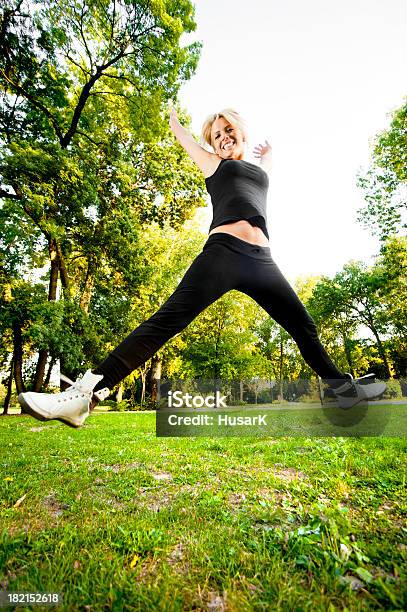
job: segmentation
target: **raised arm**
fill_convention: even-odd
[[[214,171],[219,160],[218,156],[207,151],[200,145],[196,142],[191,133],[180,124],[176,112],[172,106],[170,113],[169,125],[177,140],[198,166],[203,173],[205,177],[210,176]]]
[[[256,158],[260,159],[260,165],[267,173],[271,173],[271,146],[266,139],[265,141],[265,145],[260,144],[255,147],[253,153]]]

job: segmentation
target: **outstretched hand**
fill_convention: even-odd
[[[262,158],[270,153],[271,153],[271,145],[267,142],[269,141],[265,140],[266,145],[260,144],[258,145],[254,148],[253,153],[256,158]]]
[[[169,101],[169,107],[170,111],[169,122],[171,128],[173,121],[178,120],[177,112],[176,111],[173,104],[172,100]]]

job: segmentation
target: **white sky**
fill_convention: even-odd
[[[182,38],[182,45],[201,39],[203,47],[196,75],[182,88],[179,97],[181,104],[192,117],[192,129],[197,136],[207,115],[229,106],[241,113],[248,123],[250,140],[246,160],[257,163],[252,154],[253,147],[267,137],[273,148],[273,166],[268,201],[268,216],[272,255],[284,273],[293,279],[300,275],[335,274],[349,259],[362,259],[368,262],[379,250],[378,242],[356,222],[356,210],[363,205],[363,198],[356,184],[356,173],[360,167],[366,167],[369,159],[369,144],[377,133],[389,125],[389,112],[400,107],[407,92],[407,0],[242,0],[197,0],[195,4],[197,28],[195,32]],[[203,230],[209,229],[211,214],[209,208]]]

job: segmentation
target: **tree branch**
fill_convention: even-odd
[[[60,141],[63,137],[62,132],[59,126],[57,121],[50,111],[41,103],[35,99],[36,98],[24,90],[21,86],[15,83],[5,74],[3,70],[0,70],[0,73],[11,86],[13,88],[25,98],[31,102],[34,106],[40,110],[49,118],[58,137]]]
[[[123,80],[129,83],[136,88],[139,92],[140,94],[140,89],[138,85],[130,79],[127,77],[123,76],[119,76],[106,73],[105,73],[101,76],[111,78],[118,80]]]
[[[83,21],[85,14],[85,3],[83,3],[83,4],[80,17],[80,31],[82,40],[88,56],[90,63],[91,68],[93,68],[93,59],[87,44],[86,38],[84,34],[83,27]]]
[[[86,77],[89,77],[90,73],[89,71],[85,69],[71,57],[66,52],[66,58],[72,63],[76,66],[84,73]]]
[[[124,57],[134,54],[136,50],[130,52],[126,52],[129,43],[122,43],[120,51],[107,62],[101,65],[96,65],[96,72],[92,75],[88,81],[83,87],[73,114],[71,124],[65,135],[60,137],[60,143],[62,148],[66,148],[71,141],[76,131],[83,110],[92,88],[98,80],[105,75],[105,71]],[[83,23],[84,11],[82,10],[80,23],[81,31],[81,35],[86,49],[91,61],[91,66],[93,67],[93,61],[83,33]],[[136,38],[138,38],[157,26],[154,24],[139,34]],[[158,52],[145,45],[148,48],[156,53]],[[164,59],[165,54],[159,53]],[[125,96],[121,94],[111,94],[114,95],[119,95]]]
[[[60,245],[56,241],[56,247],[59,263],[59,270],[61,281],[63,288],[67,291],[68,297],[70,294],[70,282],[63,255],[61,249]]]
[[[22,198],[22,196],[17,194],[12,194],[1,188],[0,189],[0,198],[8,198],[16,200],[21,200]]]
[[[133,102],[130,96],[121,93],[109,91],[94,91],[89,94],[89,96],[102,95],[110,95],[115,96],[122,97],[126,99],[130,102],[133,103]]]
[[[17,102],[19,98],[18,94],[15,94],[15,97],[13,105],[11,110],[8,116],[7,121],[5,124],[5,128],[6,138],[9,145],[12,141],[10,126],[11,123],[14,117],[16,108],[17,106]]]
[[[114,0],[113,7],[113,14],[111,22],[111,29],[110,38],[111,42],[113,40],[114,30],[115,21],[116,15],[116,0]]]
[[[105,141],[100,141],[98,142],[94,141],[91,137],[86,134],[86,133],[79,130],[76,130],[76,134],[82,135],[83,136],[89,140],[90,142],[96,146],[100,146],[106,143],[103,142]]]

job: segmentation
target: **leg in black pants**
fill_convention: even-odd
[[[203,249],[187,271],[177,289],[156,313],[132,332],[93,372],[97,374],[103,374],[104,378],[94,390],[107,386],[111,389],[135,369],[155,354],[159,348],[188,325],[198,314],[228,291],[234,289],[244,292],[254,299],[294,338],[305,360],[315,372],[323,378],[332,380],[347,378],[333,364],[319,340],[314,322],[299,299],[270,256],[270,247],[261,247],[249,243],[226,233],[218,233],[210,236],[205,244]]]
[[[333,363],[320,341],[315,323],[303,304],[298,297],[271,257],[258,267],[258,273],[255,277],[247,274],[240,287],[242,291],[251,297],[280,325],[290,334],[296,343],[306,363],[322,378],[329,381],[348,379]]]
[[[155,354],[159,348],[185,328],[197,315],[236,285],[238,278],[238,271],[233,264],[233,253],[227,253],[220,242],[208,239],[201,253],[197,256],[174,292],[159,310],[127,336],[93,372],[104,375],[103,380],[96,386],[95,390],[107,386],[111,389],[134,370]]]

